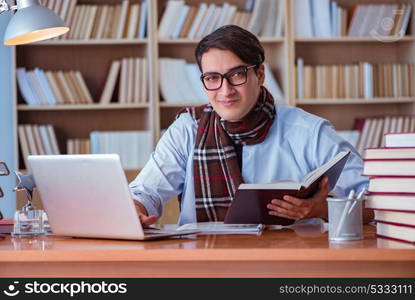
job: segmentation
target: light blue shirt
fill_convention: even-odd
[[[335,187],[331,192],[340,197],[346,196],[351,189],[358,191],[367,186],[369,180],[361,175],[363,164],[361,158],[354,148],[346,141],[337,135],[334,129],[328,121],[297,108],[281,104],[276,104],[276,117],[265,140],[258,144],[244,146],[242,156],[242,173],[245,183],[269,183],[281,180],[292,180],[300,182],[306,174],[327,162],[340,152],[351,150],[351,154]],[[185,112],[170,126],[161,138],[156,148],[145,166],[133,182],[129,184],[133,199],[140,201],[145,207],[150,215],[160,216],[164,204],[178,194],[182,194],[179,224],[191,223],[196,222],[193,173],[193,154],[197,127],[197,123]]]

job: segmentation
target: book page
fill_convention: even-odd
[[[255,184],[247,184],[247,183],[238,185],[240,186],[237,188],[241,190],[246,189],[285,189],[296,190],[300,189],[301,185],[300,183],[294,181],[288,180],[282,180],[273,183]]]
[[[329,174],[327,174],[329,178],[329,182],[330,188],[333,188],[336,181],[341,172],[343,168],[344,164],[342,164],[338,171],[336,165],[345,158],[347,158],[350,151],[346,152],[344,151],[339,153],[331,160],[320,167],[312,171],[305,176],[303,180],[303,187],[307,187],[317,180],[320,177],[324,175],[329,172],[328,171],[333,168],[333,171],[336,178],[330,178]],[[334,184],[332,184],[332,180],[333,182]]]
[[[199,223],[191,223],[185,224],[176,229],[177,231],[184,230],[196,230],[202,233],[228,234],[260,233],[266,226],[262,224],[225,224],[222,222],[201,222]]]

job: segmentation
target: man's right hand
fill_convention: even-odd
[[[143,227],[149,226],[157,222],[157,216],[153,215],[148,216],[148,213],[145,207],[139,202],[135,200],[134,201],[135,207],[137,211],[138,216]]]

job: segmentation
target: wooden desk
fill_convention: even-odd
[[[383,244],[383,240],[375,238],[375,227],[366,226],[364,240],[337,243],[329,242],[326,234],[319,231],[297,232],[288,229],[277,231],[265,231],[261,236],[251,235],[214,235],[143,242],[110,240],[78,239],[51,236],[32,239],[19,239],[7,237],[0,241],[0,277],[7,277],[399,277],[415,277],[415,247],[405,249]]]

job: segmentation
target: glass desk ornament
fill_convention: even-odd
[[[12,233],[13,236],[29,237],[42,235],[45,234],[44,225],[44,211],[41,209],[37,209],[32,202],[33,197],[33,193],[35,186],[35,182],[33,176],[30,174],[24,174],[18,171],[14,171],[18,180],[18,184],[13,191],[18,192],[23,191],[26,197],[27,203],[23,206],[21,210],[16,210],[14,217],[14,229]]]

